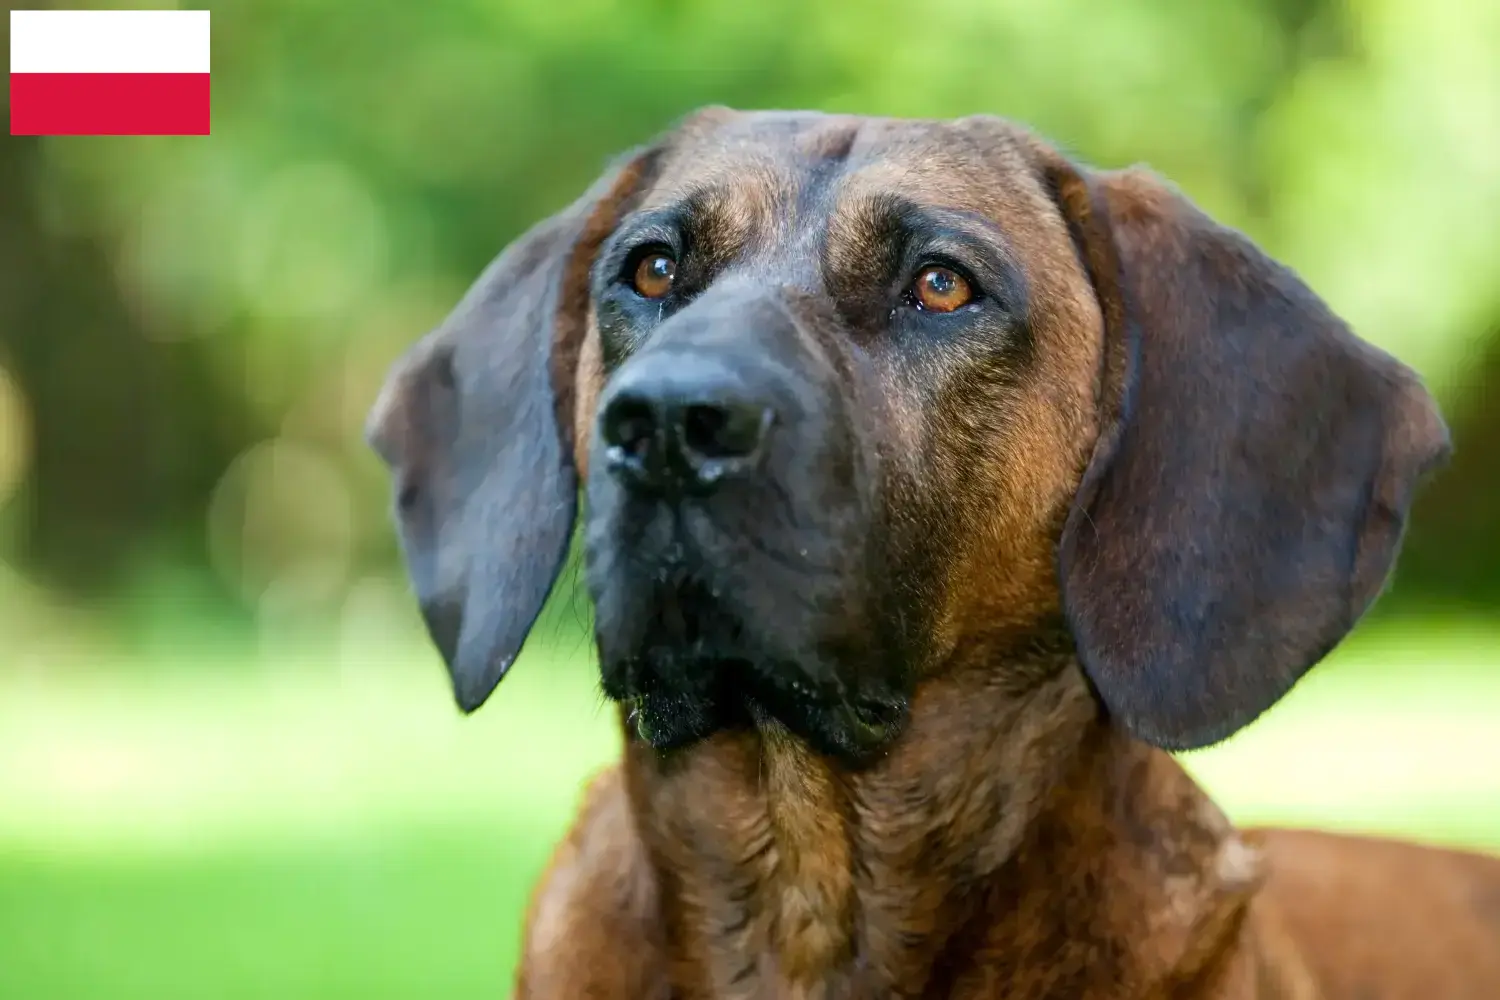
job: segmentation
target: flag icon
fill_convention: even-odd
[[[12,135],[169,135],[208,134],[210,130],[210,15],[208,11],[112,10],[104,11],[11,11],[10,16],[10,131]]]

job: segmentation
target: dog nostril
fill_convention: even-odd
[[[628,396],[617,399],[610,403],[604,416],[602,431],[606,444],[619,448],[628,455],[637,458],[645,457],[656,431],[656,417],[653,407],[645,400]]]
[[[696,404],[685,407],[682,418],[682,439],[685,450],[702,459],[746,458],[758,449],[770,421],[770,411],[751,405],[730,405]]]
[[[692,405],[685,408],[683,419],[683,441],[689,450],[705,457],[721,457],[722,444],[721,437],[729,420],[728,414],[721,408],[709,405]]]

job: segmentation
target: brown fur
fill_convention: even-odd
[[[1209,744],[1247,723],[1284,693],[1355,621],[1385,582],[1416,482],[1447,450],[1443,424],[1414,375],[1356,340],[1300,283],[1143,171],[1101,174],[1077,168],[1025,131],[990,119],[922,123],[707,110],[631,160],[565,216],[563,264],[551,292],[491,288],[492,300],[557,310],[545,347],[567,471],[589,476],[589,445],[610,362],[585,290],[587,262],[623,216],[694,201],[701,260],[782,288],[811,350],[869,413],[892,469],[881,496],[892,551],[922,553],[904,606],[924,635],[906,722],[884,753],[858,766],[821,753],[771,718],[668,753],[656,749],[622,708],[623,762],[596,779],[535,895],[516,995],[529,998],[1160,998],[1385,1000],[1500,997],[1500,862],[1475,856],[1309,833],[1238,832],[1163,749]],[[978,226],[1024,282],[1015,304],[1026,313],[1002,351],[956,338],[918,362],[864,343],[868,382],[855,385],[847,340],[865,331],[817,304],[882,252],[878,207],[894,193]],[[395,465],[425,468],[437,443],[417,440],[409,387],[384,404],[373,431]],[[510,656],[537,605],[511,602],[492,658]],[[1299,570],[1262,565],[1255,544],[1280,545],[1291,531]],[[417,357],[480,337],[477,326],[450,323]],[[461,700],[472,708],[474,665],[449,654]],[[545,448],[506,460],[516,482],[551,458]],[[425,593],[418,593],[441,624],[452,592]],[[410,514],[408,548],[422,554],[426,521]],[[1204,523],[1231,498],[1234,530]],[[1188,610],[1201,595],[1219,612],[1197,625]],[[845,612],[856,622],[863,590],[853,590]],[[1279,497],[1301,500],[1290,527]],[[462,535],[464,554],[489,543]]]
[[[815,971],[795,963],[810,953],[777,929],[775,907],[785,905],[784,843],[770,820],[772,787],[755,792],[753,750],[715,746],[669,791],[649,780],[643,807],[621,769],[611,769],[594,782],[582,820],[545,875],[536,898],[567,922],[544,943],[530,932],[518,997],[917,996],[968,998],[1275,998],[1279,1000],[1477,1000],[1494,996],[1500,981],[1500,931],[1493,910],[1500,893],[1500,866],[1487,857],[1294,830],[1237,833],[1170,757],[1085,723],[1079,744],[1079,677],[1070,670],[1046,705],[1013,708],[1045,718],[1038,731],[978,749],[926,734],[926,711],[945,731],[968,720],[946,717],[942,700],[924,708],[911,753],[929,752],[919,777],[893,763],[852,783],[840,805],[865,804],[840,822],[815,857],[832,872],[848,854],[848,840],[868,867],[854,877],[863,920],[852,944],[863,958],[852,964],[833,960]],[[650,912],[621,888],[639,883],[673,885],[678,899]],[[825,910],[826,939],[850,925]],[[644,988],[635,969],[649,963],[658,977]],[[715,765],[741,754],[733,776]],[[587,856],[575,846],[581,837],[598,839]],[[987,812],[1011,803],[1002,821]],[[664,847],[652,865],[652,841]]]

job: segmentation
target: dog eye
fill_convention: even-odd
[[[660,251],[648,253],[641,258],[635,268],[632,279],[633,289],[641,296],[650,299],[659,299],[665,297],[672,289],[676,272],[676,261],[669,255]]]
[[[951,312],[969,303],[974,298],[970,283],[961,275],[949,268],[934,265],[926,267],[918,274],[910,292],[911,301],[919,310],[943,313]]]

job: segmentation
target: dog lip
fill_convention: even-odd
[[[851,703],[842,700],[835,709],[836,715],[849,737],[856,755],[865,756],[887,747],[899,731],[906,712],[904,704]]]
[[[820,752],[840,757],[853,764],[865,763],[886,751],[903,730],[909,707],[903,697],[862,694],[820,686],[788,664],[771,671],[765,663],[738,650],[666,643],[654,645],[641,654],[609,661],[604,670],[604,694],[625,708],[628,725],[643,739],[662,750],[682,745],[684,731],[704,735],[696,718],[678,717],[683,711],[694,717],[707,705],[723,719],[734,714],[764,732],[776,725],[799,736]],[[677,679],[668,682],[662,671]]]
[[[844,758],[852,764],[865,764],[884,754],[903,730],[908,706],[902,701],[837,698],[823,701],[816,707],[824,722],[817,727],[818,732],[801,734],[824,752]]]

